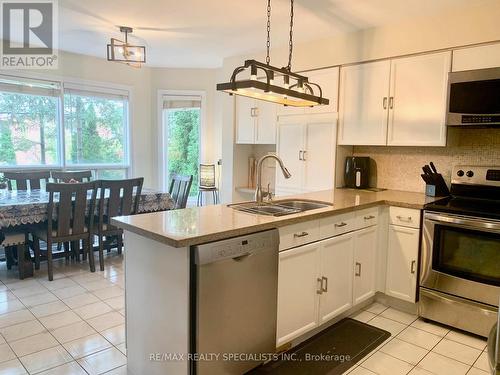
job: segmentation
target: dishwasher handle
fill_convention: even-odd
[[[252,254],[253,253],[249,252],[242,255],[231,258],[235,261],[242,261],[248,257],[252,255]]]

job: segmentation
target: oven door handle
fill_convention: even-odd
[[[425,212],[425,219],[430,221],[442,224],[451,224],[457,226],[464,226],[470,228],[486,231],[496,232],[500,231],[500,222],[495,220],[491,220],[478,218],[471,218],[459,216],[455,216],[439,214]]]

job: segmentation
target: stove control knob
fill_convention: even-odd
[[[474,172],[472,170],[468,170],[470,171],[467,171],[466,176],[470,178],[474,176]]]
[[[464,172],[463,170],[458,170],[457,172],[457,176],[462,177],[463,177],[465,173]]]

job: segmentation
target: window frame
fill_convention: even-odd
[[[126,179],[131,176],[133,168],[131,154],[132,147],[131,136],[131,126],[133,95],[131,86],[116,84],[107,82],[95,81],[74,78],[55,76],[51,76],[50,79],[43,75],[34,73],[14,72],[1,72],[0,76],[3,76],[14,79],[33,79],[53,83],[57,83],[60,87],[60,93],[58,97],[57,115],[58,153],[58,160],[56,164],[45,165],[37,164],[9,166],[5,165],[0,166],[1,170],[17,171],[38,170],[57,170],[63,171],[72,170],[76,171],[81,170],[92,170],[98,178],[99,170],[125,170]],[[65,91],[70,88],[77,90],[85,91],[89,93],[115,94],[119,93],[125,97],[124,104],[124,164],[118,164],[114,163],[106,164],[94,164],[90,163],[82,164],[67,164],[66,157],[64,107],[64,99]]]

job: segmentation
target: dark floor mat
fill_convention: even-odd
[[[339,375],[353,366],[390,336],[390,333],[373,326],[348,318],[342,320],[296,347],[285,353],[280,360],[271,362],[255,369],[248,373],[254,375],[278,374],[293,375]]]

